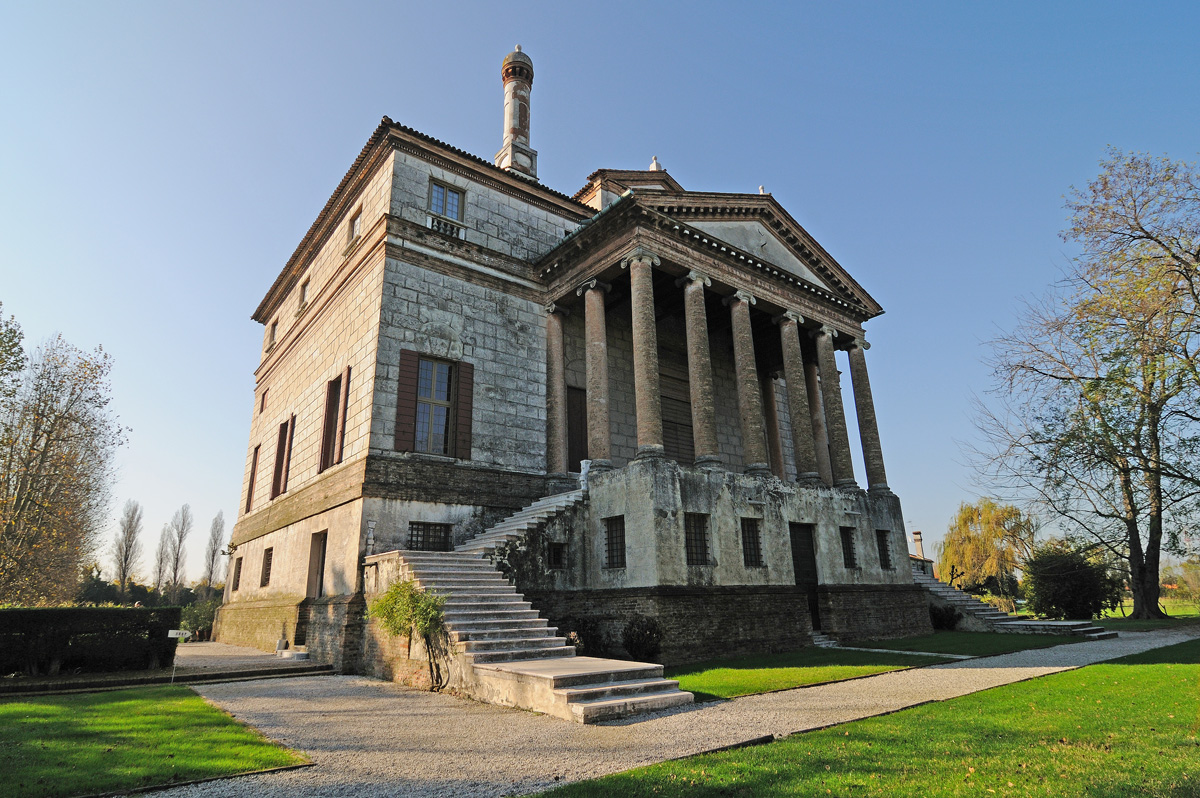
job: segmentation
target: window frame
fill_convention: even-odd
[[[344,455],[345,431],[348,412],[351,367],[347,367],[344,371],[326,384],[326,397],[320,442],[318,474],[342,462]]]
[[[464,189],[440,180],[431,178],[426,211],[433,216],[452,222],[462,228],[464,222],[466,193]],[[450,194],[456,195],[458,215],[454,216],[444,212],[447,207]],[[436,211],[434,207],[435,189],[441,189],[443,193],[441,203],[443,212]]]
[[[453,525],[439,522],[432,522],[411,520],[409,523],[408,536],[406,543],[408,551],[453,551]],[[442,548],[430,548],[429,544],[434,540],[442,542]],[[431,533],[437,533],[437,538],[431,537]],[[414,543],[419,543],[421,547],[414,547]]]
[[[261,445],[255,445],[252,454],[245,506],[244,513],[248,513],[252,510],[260,453]]]
[[[445,454],[424,456],[446,456],[468,461],[472,458],[472,448],[474,365],[469,361],[438,358],[410,349],[401,349],[398,363],[395,425],[393,432],[393,449],[398,452],[420,453],[416,446],[417,398],[419,387],[420,359],[439,360],[454,366],[451,439],[451,449]]]
[[[619,570],[627,567],[625,516],[619,515],[602,519],[605,527],[605,547],[604,570]]]
[[[685,560],[688,567],[711,566],[710,548],[708,538],[710,515],[701,513],[690,513],[684,512],[685,547]]]
[[[892,557],[890,531],[877,529],[875,532],[876,542],[881,569],[889,571],[896,569],[895,558]]]
[[[295,417],[293,413],[286,422],[280,423],[276,447],[276,460],[274,466],[271,494],[272,501],[287,492],[293,441],[295,429]]]
[[[755,517],[740,517],[740,524],[741,539],[744,568],[760,568],[765,567],[765,562],[763,557],[760,519]]]
[[[844,567],[848,570],[857,570],[861,567],[857,549],[857,542],[855,538],[857,527],[839,526],[839,534],[841,539]]]
[[[421,453],[445,456],[454,456],[458,399],[458,364],[453,361],[433,357],[419,356],[417,364],[417,388],[415,400],[413,451]],[[434,407],[444,407],[446,411],[446,421],[441,452],[432,450]],[[435,399],[432,394],[436,392],[437,365],[443,365],[448,367],[446,400]],[[421,407],[424,403],[429,408],[428,425],[426,436],[427,448],[421,448],[418,429],[420,422]],[[421,394],[421,366],[429,363],[432,368],[430,384],[431,396],[425,398]]]
[[[347,229],[346,244],[348,248],[354,244],[361,236],[361,228],[363,212],[361,206],[348,218],[347,225]]]
[[[243,557],[237,557],[234,561],[234,566],[232,571],[230,592],[236,592],[239,590],[242,571]]]
[[[269,586],[272,573],[273,563],[273,547],[268,547],[263,550],[262,567],[260,581],[260,588],[264,588]]]

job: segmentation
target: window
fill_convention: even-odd
[[[361,236],[361,222],[362,212],[360,208],[350,219],[347,226],[347,246],[354,243]]]
[[[252,454],[245,506],[245,513],[251,512],[254,491],[257,478],[257,472],[260,449],[260,446],[255,445]]]
[[[242,569],[242,562],[243,558],[239,557],[235,559],[231,581],[231,592],[236,592],[239,588]]]
[[[840,533],[843,553],[844,567],[848,569],[854,569],[858,568],[858,564],[856,552],[854,535],[855,531],[855,527],[840,527]]]
[[[273,561],[273,548],[266,548],[263,554],[261,578],[260,583],[260,587],[264,587],[269,586]]]
[[[452,527],[448,524],[411,521],[409,525],[408,549],[414,551],[451,551],[451,533]]]
[[[310,281],[306,280],[300,285],[299,298],[299,309],[302,310],[307,306],[308,300]]]
[[[876,530],[876,540],[881,568],[885,570],[891,570],[894,566],[892,560],[890,546],[890,532],[886,530]]]
[[[605,568],[626,568],[625,536],[625,521],[623,516],[617,516],[604,519],[606,549]]]
[[[278,320],[273,320],[269,328],[268,341],[267,348],[269,349],[276,345],[278,328]]]
[[[566,544],[561,542],[549,542],[547,551],[548,563],[550,569],[561,570],[566,568]]]
[[[279,427],[271,495],[272,500],[287,491],[288,476],[296,416],[292,415],[289,420],[282,423]]]
[[[430,201],[430,212],[439,216],[458,221],[462,220],[462,205],[463,193],[438,183],[433,183],[431,188]]]
[[[473,367],[470,363],[435,360],[405,349],[400,356],[394,449],[398,451],[421,452],[471,459],[471,443]]]
[[[741,536],[744,565],[748,567],[762,567],[763,563],[759,525],[759,518],[741,518]]]
[[[259,413],[261,414],[265,409],[267,401],[267,396],[270,390],[264,387],[260,400]]]
[[[342,462],[349,393],[350,370],[348,366],[345,371],[335,379],[327,383],[327,390],[322,435],[322,443],[318,473],[332,466]]]
[[[707,536],[708,528],[708,516],[704,514],[692,513],[684,513],[686,564],[691,565],[709,565]]]

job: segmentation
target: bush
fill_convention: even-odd
[[[610,643],[599,621],[594,618],[584,617],[580,618],[566,617],[559,622],[559,631],[561,635],[568,638],[568,645],[576,645],[576,654],[601,657],[607,656],[610,651]]]
[[[174,658],[177,640],[166,636],[169,630],[180,626],[180,608],[159,609],[131,608],[57,608],[0,610],[0,674],[23,672],[28,675],[54,675],[63,670],[88,672],[151,669],[170,666]]]
[[[216,612],[221,604],[221,598],[214,598],[207,601],[198,601],[183,608],[181,616],[181,628],[192,631],[197,639],[205,639],[210,636],[215,619]]]
[[[427,653],[431,686],[431,690],[438,691],[444,686],[439,660],[447,654],[444,612],[446,597],[422,590],[414,580],[393,583],[383,595],[371,602],[368,612],[370,617],[378,619],[386,631],[395,636],[412,637],[414,633],[421,638],[425,645]]]
[[[1052,542],[1038,548],[1024,565],[1025,582],[1024,586],[1029,608],[1036,614],[1053,619],[1089,620],[1100,615],[1107,608],[1114,608],[1120,604],[1121,588],[1120,581],[1111,576],[1105,564],[1089,560],[1084,552],[1061,542]]]
[[[962,617],[961,613],[955,608],[951,606],[942,606],[930,604],[929,609],[931,624],[935,630],[942,630],[951,631],[955,629]]]
[[[662,629],[659,623],[653,618],[638,614],[634,614],[626,623],[623,630],[622,641],[624,647],[633,660],[651,661],[658,657],[661,647]]]

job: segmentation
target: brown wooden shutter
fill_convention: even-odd
[[[458,372],[455,423],[455,433],[454,456],[460,459],[471,460],[471,431],[473,408],[473,365],[466,362],[459,362],[457,366]]]
[[[288,424],[286,451],[282,476],[280,494],[287,491],[288,480],[290,469],[290,460],[292,452],[295,424],[295,415],[291,414]]]
[[[345,432],[349,406],[351,367],[347,366],[342,376],[342,381],[338,423],[339,424],[334,463],[341,463],[343,459]]]
[[[398,384],[396,418],[394,438],[394,448],[398,451],[413,451],[415,447],[415,425],[417,390],[419,365],[419,356],[417,352],[409,350],[401,350],[398,371]]]

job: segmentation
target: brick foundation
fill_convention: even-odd
[[[819,590],[823,630],[845,643],[861,640],[898,638],[932,633],[926,592],[918,585],[820,585]]]
[[[214,624],[213,639],[218,642],[255,648],[265,651],[274,651],[278,640],[282,637],[293,642],[299,616],[300,599],[292,596],[254,601],[242,601],[225,604],[218,609]]]
[[[311,660],[324,664],[331,664],[338,673],[360,673],[359,663],[362,647],[363,626],[366,606],[362,594],[358,593],[350,596],[336,596],[305,600],[301,609],[303,637],[295,643],[305,645]]]

